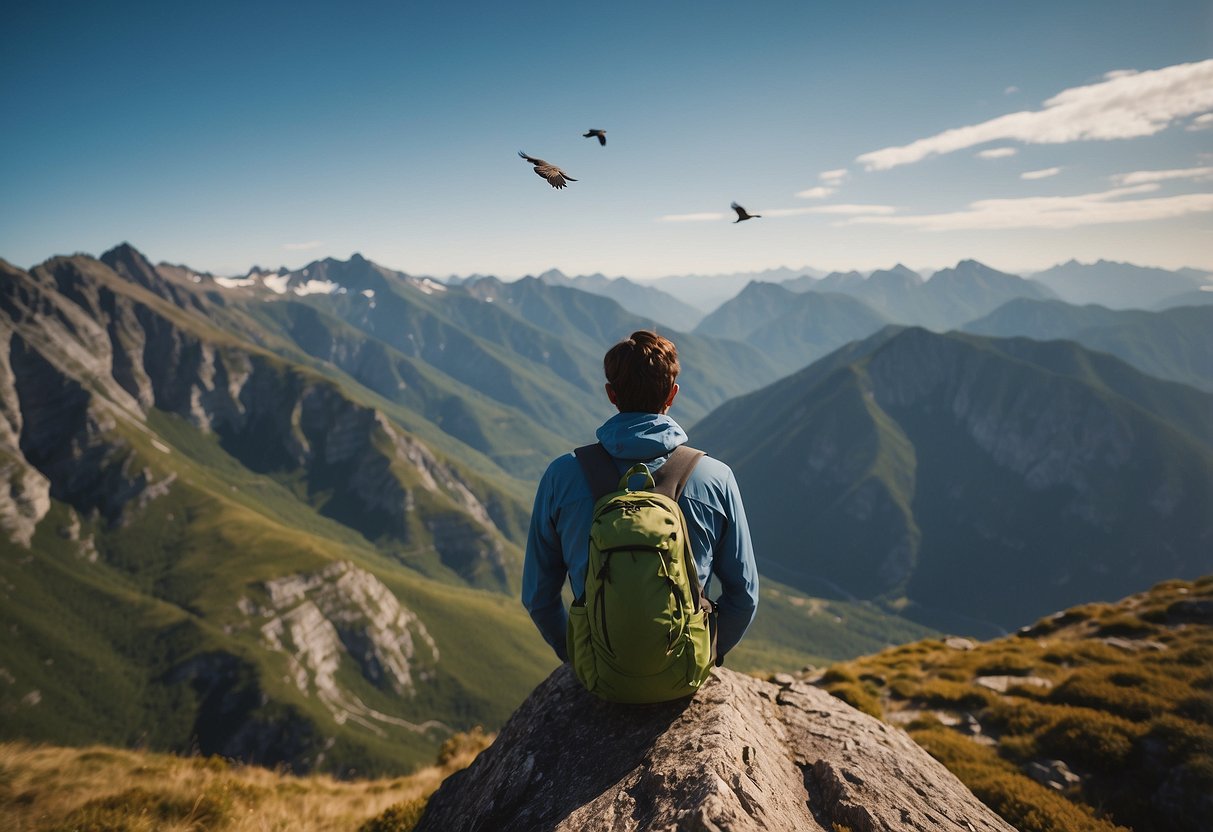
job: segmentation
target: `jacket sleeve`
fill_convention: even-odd
[[[741,495],[734,477],[730,471],[727,483],[724,508],[725,522],[713,551],[712,572],[721,582],[721,593],[717,601],[718,647],[718,664],[722,664],[724,655],[739,643],[755,617],[759,596],[759,581],[754,552]]]
[[[541,634],[562,661],[567,661],[566,640],[567,615],[561,597],[566,571],[552,504],[551,471],[550,467],[540,482],[532,511],[523,570],[521,600]]]

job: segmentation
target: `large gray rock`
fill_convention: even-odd
[[[610,704],[587,694],[565,664],[540,685],[513,715],[492,745],[467,769],[450,777],[432,798],[416,831],[625,832],[654,829],[663,832],[743,832],[750,830],[810,830],[866,832],[904,830],[1013,830],[905,734],[800,681],[782,687],[720,668],[691,701],[639,707]]]

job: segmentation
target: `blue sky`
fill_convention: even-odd
[[[0,256],[23,267],[64,252],[99,252],[126,239],[151,257],[226,274],[358,252],[383,264],[416,274],[490,273],[509,278],[546,269],[638,277],[804,266],[826,269],[945,266],[967,257],[1022,273],[1072,258],[1213,269],[1213,4],[1206,2],[967,2],[560,3],[30,3],[5,7],[0,62]],[[556,192],[516,156],[519,149],[559,165],[578,181]],[[733,226],[732,199],[765,218]],[[609,130],[606,148],[579,135],[592,126]]]

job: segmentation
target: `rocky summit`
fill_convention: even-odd
[[[611,704],[586,693],[565,664],[540,685],[509,720],[494,743],[466,770],[449,778],[431,799],[416,831],[524,830],[710,832],[762,830],[968,830],[1013,830],[902,731],[864,714],[815,687],[786,677],[779,685],[720,668],[691,700],[641,707]]]

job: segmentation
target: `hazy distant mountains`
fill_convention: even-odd
[[[1094,305],[1074,306],[1058,301],[1019,300],[1005,304],[986,316],[963,326],[966,332],[996,336],[1023,336],[1039,340],[1067,339],[1076,341],[1090,349],[1115,355],[1140,370],[1159,378],[1182,382],[1213,392],[1213,306],[1187,306],[1156,312],[1133,310],[1114,310]]]
[[[848,342],[865,337],[890,323],[889,319],[861,301],[843,294],[824,292],[794,292],[779,284],[753,282],[735,297],[704,318],[694,331],[698,335],[719,337],[745,343],[759,350],[773,361],[784,374],[797,370]]]
[[[794,269],[785,268],[733,274],[672,276],[643,281],[594,275],[569,277],[554,268],[538,277],[548,284],[575,288],[615,299],[625,309],[675,331],[691,331],[703,318],[734,298],[750,283],[774,283],[796,292],[815,291],[849,295],[860,300],[889,320],[941,330],[952,329],[992,310],[1002,302],[1021,297],[1037,299],[1058,298],[1073,304],[1098,304],[1111,308],[1163,309],[1169,307],[1213,303],[1213,294],[1204,295],[1199,287],[1213,285],[1213,275],[1194,269],[1166,270],[1105,261],[1086,264],[1071,261],[1033,275],[1025,286],[1023,277],[998,271],[970,259],[950,269],[941,269],[925,277],[901,264],[865,275],[857,271],[824,273],[810,268]]]
[[[1046,286],[1060,299],[1073,304],[1096,304],[1115,309],[1156,309],[1178,304],[1173,302],[1177,297],[1199,290],[1201,286],[1213,283],[1209,273],[1188,269],[1172,271],[1101,260],[1091,264],[1083,264],[1073,260],[1032,275],[1032,279]]]
[[[833,273],[818,281],[797,281],[793,288],[803,291],[823,291],[843,293],[862,301],[890,321],[923,326],[941,331],[957,327],[996,308],[1007,301],[1021,298],[1044,299],[1053,297],[1052,292],[1041,285],[1018,276],[996,270],[972,260],[963,260],[954,267],[937,271],[924,281],[914,272],[900,265],[888,270],[878,270],[866,278],[855,272]]]
[[[694,441],[734,465],[764,572],[801,588],[910,604],[909,613],[943,628],[981,631],[981,621],[1008,629],[1064,605],[1127,592],[1170,576],[1198,576],[1213,569],[1213,395],[1144,375],[1116,359],[1067,342],[991,339],[890,327],[766,388],[728,403],[696,426]]]
[[[611,298],[630,313],[649,319],[669,330],[684,332],[692,330],[704,314],[701,310],[654,285],[635,282],[624,278],[608,278],[600,274],[586,276],[568,277],[555,268],[539,275],[538,279],[550,285],[568,287]]]
[[[953,329],[1014,299],[1050,297],[1049,291],[1038,284],[970,260],[960,262],[955,268],[940,270],[926,281],[904,266],[876,272],[866,278],[857,272],[833,273],[820,279],[799,279],[783,284],[752,283],[703,319],[694,332],[741,341],[761,349],[785,373],[795,371],[848,342],[867,337],[890,323],[915,324],[939,330]]]

